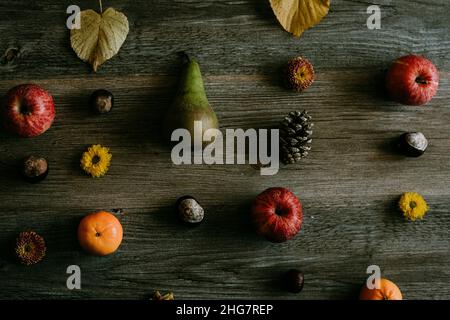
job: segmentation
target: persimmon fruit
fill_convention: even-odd
[[[122,242],[123,234],[123,229],[121,224],[117,218],[111,213],[104,211],[100,211],[89,214],[82,219],[78,228],[78,239],[82,248],[89,253],[98,256],[103,256],[108,255],[116,251]]]
[[[379,281],[379,289],[375,288],[370,290],[365,284],[362,289],[359,296],[359,300],[402,300],[402,294],[399,288],[396,284],[389,280],[382,278]]]

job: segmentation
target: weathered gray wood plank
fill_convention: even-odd
[[[365,1],[333,1],[332,10],[320,25],[305,33],[301,40],[293,38],[279,27],[272,13],[267,1],[245,1],[233,2],[209,0],[180,2],[139,0],[141,1],[107,1],[108,5],[122,9],[129,17],[131,28],[129,36],[115,62],[106,63],[99,72],[103,75],[130,74],[173,74],[178,68],[175,53],[181,50],[191,52],[201,59],[206,73],[217,74],[270,73],[289,57],[299,54],[311,58],[319,69],[382,67],[400,54],[412,52],[430,54],[438,66],[449,68],[449,43],[446,3],[439,0],[423,2],[415,1],[376,1],[382,5],[383,22],[381,31],[371,31],[366,28],[366,8],[373,2]],[[63,74],[76,75],[89,72],[89,67],[78,60],[70,48],[68,32],[65,28],[65,9],[72,2],[36,1],[16,1],[14,6],[4,0],[0,6],[2,17],[0,55],[9,48],[20,48],[20,57],[0,69],[2,73],[15,78],[30,76],[44,78]],[[78,2],[81,8],[92,8],[92,1],[83,0]]]

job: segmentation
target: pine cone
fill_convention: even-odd
[[[312,139],[310,138],[313,132],[312,130],[313,124],[311,121],[311,116],[305,111],[294,111],[289,113],[280,124],[280,154],[282,162],[286,164],[292,164],[307,156],[311,148]]]

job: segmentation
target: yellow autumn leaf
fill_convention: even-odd
[[[298,37],[306,30],[320,22],[328,13],[330,5],[330,0],[270,0],[271,6],[278,20],[285,30]]]
[[[98,67],[118,53],[128,34],[129,30],[129,25],[127,17],[122,13],[112,8],[109,8],[101,14],[99,14],[93,10],[87,10],[80,12],[80,29],[71,29],[71,46],[80,59],[91,64],[95,73],[98,69]]]

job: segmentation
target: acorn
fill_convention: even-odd
[[[301,57],[297,57],[289,61],[285,68],[284,75],[285,84],[287,88],[295,91],[300,92],[306,89],[313,83],[315,78],[315,74],[313,66],[307,59]]]
[[[45,256],[46,252],[46,248],[44,239],[34,231],[28,231],[26,232],[21,232],[18,237],[16,241],[15,249],[15,253],[20,262],[28,266],[35,264],[41,261]]]
[[[197,201],[196,199],[190,196],[183,196],[177,200],[176,205],[176,209],[179,217],[181,221],[188,225],[197,225],[201,223],[204,218],[204,210]]]
[[[93,92],[90,98],[89,103],[90,107],[97,113],[100,114],[104,114],[109,113],[112,109],[114,105],[114,98],[113,94],[109,91],[107,90],[101,89]]]
[[[428,146],[428,141],[422,132],[410,132],[409,133],[405,133],[400,136],[399,141],[399,147],[402,152],[406,155],[412,157],[418,157],[422,155],[426,150]]]
[[[296,269],[291,269],[285,273],[283,277],[284,283],[285,288],[290,292],[293,293],[298,293],[302,291],[304,283],[304,276],[302,272]]]
[[[33,183],[39,182],[43,180],[47,177],[49,171],[49,167],[48,163],[46,159],[42,157],[32,156],[28,156],[23,162],[21,170],[22,175],[26,181]]]

